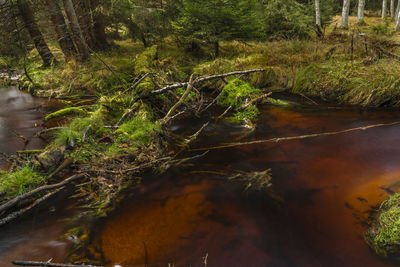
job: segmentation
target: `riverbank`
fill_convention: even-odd
[[[366,18],[367,26],[358,27],[353,24],[348,31],[336,30],[334,24],[326,29],[325,37],[305,40],[275,41],[265,43],[221,42],[220,57],[214,59],[212,48],[205,45],[188,49],[168,37],[161,43],[146,48],[139,44],[128,40],[117,41],[109,52],[93,53],[89,62],[85,64],[75,62],[63,63],[45,69],[41,68],[34,51],[28,57],[27,73],[20,82],[20,87],[39,97],[58,98],[66,107],[45,117],[48,129],[38,134],[50,142],[45,152],[31,151],[23,154],[10,172],[3,175],[0,192],[7,192],[2,203],[45,184],[54,184],[75,173],[82,174],[77,194],[90,209],[90,216],[99,217],[107,216],[118,204],[126,187],[130,191],[141,184],[140,177],[144,171],[152,170],[157,173],[163,173],[171,167],[204,156],[203,152],[188,153],[190,146],[207,127],[206,122],[182,136],[173,135],[169,127],[174,120],[190,117],[201,117],[203,113],[211,113],[207,120],[214,121],[225,119],[230,123],[239,123],[253,129],[259,113],[258,103],[282,105],[289,105],[284,101],[278,101],[268,96],[270,92],[288,92],[298,94],[313,106],[319,99],[344,105],[354,105],[366,107],[397,107],[400,103],[400,91],[398,87],[400,68],[397,55],[397,37],[390,32],[390,24],[378,19]],[[200,83],[200,78],[246,70],[258,70],[247,74],[239,73]],[[88,241],[86,232],[74,229],[81,238],[81,248],[85,247]],[[173,90],[163,90],[172,84],[186,82],[185,86],[178,86]],[[22,182],[17,185],[8,182],[18,178]],[[27,174],[36,181],[21,179]]]

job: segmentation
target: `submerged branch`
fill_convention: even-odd
[[[23,200],[31,197],[38,194],[51,190],[57,189],[62,187],[72,182],[73,181],[84,177],[84,174],[78,174],[70,177],[66,179],[59,183],[51,185],[46,185],[35,189],[29,192],[19,196],[11,200],[0,206],[0,213],[1,213],[11,208],[16,206],[17,204]]]
[[[276,143],[284,141],[298,140],[312,138],[312,137],[329,136],[347,133],[357,131],[366,130],[379,127],[399,125],[400,121],[395,121],[397,122],[382,124],[377,124],[360,127],[331,132],[318,133],[298,136],[286,137],[280,137],[268,139],[251,141],[248,142],[230,143],[223,145],[212,147],[203,148],[191,149],[191,151],[196,151],[213,150],[227,148],[249,145],[265,143]]]

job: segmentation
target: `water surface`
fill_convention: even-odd
[[[151,266],[164,266],[168,263],[173,263],[177,266],[202,266],[206,256],[208,266],[396,266],[374,255],[363,240],[362,234],[366,227],[365,223],[371,209],[387,197],[389,192],[398,190],[400,178],[400,126],[391,126],[344,134],[278,143],[268,143],[213,150],[204,158],[197,161],[189,168],[172,171],[158,179],[129,201],[107,220],[98,233],[97,244],[110,265],[132,266],[147,263]],[[387,123],[400,120],[400,112],[388,111],[369,111],[354,109],[330,109],[326,107],[294,108],[265,107],[253,133],[243,136],[246,131],[223,123],[211,124],[194,146],[206,147],[226,142],[244,141],[339,130],[379,123]],[[260,171],[272,167],[274,189],[285,201],[279,205],[264,194],[244,191],[242,185],[227,180],[214,172]],[[177,133],[189,133],[202,125],[192,120],[172,126]]]

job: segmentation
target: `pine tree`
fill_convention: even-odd
[[[214,44],[215,50],[215,56],[219,57],[219,41],[235,39],[242,40],[247,40],[256,39],[261,37],[262,24],[259,15],[259,9],[256,1],[230,0],[183,0],[179,18],[173,24],[174,29],[179,35],[187,38],[192,41],[197,40],[203,41]]]

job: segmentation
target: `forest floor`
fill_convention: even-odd
[[[13,168],[8,172],[1,173],[0,189],[1,201],[0,212],[5,220],[16,215],[21,207],[20,203],[6,204],[22,195],[32,199],[33,203],[24,200],[25,207],[41,201],[42,195],[28,193],[33,188],[58,182],[69,175],[78,173],[71,182],[77,179],[83,180],[76,193],[93,210],[92,215],[98,217],[105,216],[114,208],[123,190],[140,184],[140,173],[151,168],[159,173],[172,166],[203,155],[192,155],[186,159],[182,155],[205,127],[193,130],[193,136],[177,137],[171,135],[168,129],[170,121],[185,116],[199,116],[214,103],[227,111],[222,113],[231,121],[251,125],[251,119],[257,116],[256,102],[260,102],[284,105],[288,103],[271,98],[267,93],[284,91],[300,95],[312,104],[321,99],[330,102],[367,107],[395,107],[400,105],[400,36],[393,32],[393,22],[366,16],[365,25],[356,25],[354,16],[350,18],[350,28],[346,30],[337,29],[339,17],[335,17],[333,21],[324,31],[326,35],[305,40],[285,40],[265,42],[221,42],[220,57],[215,58],[211,46],[202,45],[196,50],[189,49],[169,37],[158,44],[145,48],[141,44],[127,40],[114,41],[112,50],[92,54],[89,62],[84,64],[75,62],[61,63],[46,69],[41,68],[38,55],[33,50],[29,55],[26,68],[28,74],[21,79],[20,86],[37,96],[56,98],[66,105],[64,109],[48,115],[44,124],[48,129],[39,134],[50,141],[45,151],[29,151],[10,158]],[[244,75],[233,75],[198,84],[196,78],[255,69],[265,70]],[[180,87],[157,94],[152,93],[172,84],[186,82],[197,86]],[[20,179],[20,184],[9,182],[28,175],[31,179]],[[61,58],[61,54],[59,50],[55,55]],[[81,240],[82,247],[86,240]]]

